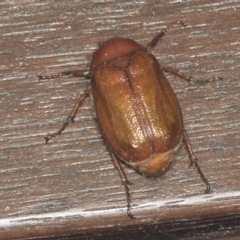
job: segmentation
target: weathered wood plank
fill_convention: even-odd
[[[108,234],[103,229],[117,232],[116,227],[137,229],[146,226],[161,226],[172,223],[171,231],[178,229],[173,223],[193,222],[197,219],[215,219],[220,222],[225,215],[239,217],[240,209],[240,163],[240,110],[239,106],[240,88],[239,80],[240,74],[240,35],[239,14],[240,1],[171,1],[41,1],[27,0],[23,1],[1,1],[0,30],[1,37],[0,52],[0,123],[0,158],[1,162],[0,179],[0,206],[1,210],[0,227],[0,239],[20,238],[90,233]],[[162,65],[178,68],[184,74],[204,79],[218,76],[222,76],[225,80],[204,85],[189,85],[178,79],[167,75],[181,103],[186,128],[202,169],[210,181],[213,192],[207,195],[203,194],[205,187],[194,169],[188,168],[188,159],[184,148],[180,150],[170,171],[163,177],[157,180],[146,179],[125,166],[129,180],[134,184],[131,188],[133,207],[132,213],[137,217],[134,221],[127,218],[125,195],[118,176],[113,167],[108,153],[97,126],[91,101],[87,100],[77,115],[76,122],[68,127],[63,134],[46,145],[43,138],[46,133],[57,130],[68,115],[79,94],[85,90],[90,82],[83,79],[65,78],[38,81],[37,75],[55,73],[66,70],[87,69],[93,53],[99,43],[113,36],[131,37],[144,45],[166,25],[177,20],[183,20],[187,26],[184,30],[179,27],[172,28],[153,52]]]

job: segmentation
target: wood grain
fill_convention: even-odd
[[[212,239],[235,236],[240,236],[239,222],[240,218],[240,110],[239,106],[240,88],[240,34],[239,15],[240,1],[136,1],[61,1],[15,0],[0,2],[0,105],[0,159],[1,163],[0,178],[0,239],[58,238],[79,239],[96,239],[103,237],[112,239],[159,239],[160,235],[163,239]],[[71,110],[78,96],[88,87],[90,82],[82,78],[64,78],[38,81],[37,75],[56,73],[67,70],[88,69],[92,54],[100,42],[115,36],[129,37],[145,45],[164,27],[170,23],[182,19],[187,26],[183,30],[180,26],[172,28],[152,52],[163,66],[178,68],[182,73],[201,79],[222,76],[225,80],[203,85],[190,85],[170,75],[167,76],[177,95],[181,104],[184,117],[185,126],[202,169],[210,182],[212,189],[210,194],[204,194],[205,187],[194,169],[188,167],[189,161],[184,148],[180,150],[170,171],[163,177],[156,180],[146,179],[128,167],[123,166],[132,184],[131,189],[133,205],[132,213],[137,217],[134,221],[127,218],[125,195],[118,175],[112,165],[108,151],[102,139],[95,120],[94,108],[90,99],[86,100],[77,115],[76,122],[68,127],[62,135],[45,144],[43,136],[58,129]]]

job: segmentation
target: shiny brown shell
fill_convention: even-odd
[[[159,176],[167,170],[170,166],[173,154],[178,148],[181,142],[183,131],[183,123],[181,110],[177,98],[163,72],[160,65],[154,56],[144,47],[131,39],[117,38],[112,38],[101,45],[94,55],[91,63],[92,83],[91,83],[97,118],[101,131],[106,142],[111,151],[120,159],[131,165],[146,176],[153,177]]]

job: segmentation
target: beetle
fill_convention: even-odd
[[[91,92],[93,97],[98,124],[103,137],[109,149],[112,161],[120,176],[126,193],[127,203],[127,213],[130,218],[134,218],[131,212],[131,198],[129,188],[130,183],[120,163],[121,160],[130,165],[143,175],[154,178],[162,175],[168,170],[172,162],[174,156],[183,141],[190,159],[190,164],[195,166],[202,180],[206,186],[206,193],[210,192],[210,185],[207,179],[204,175],[192,150],[190,144],[187,134],[184,128],[182,113],[178,100],[168,81],[164,75],[163,71],[173,74],[188,81],[199,82],[199,80],[195,80],[180,73],[176,69],[163,67],[159,63],[154,56],[150,52],[163,37],[169,28],[177,24],[185,26],[181,20],[170,24],[166,27],[150,41],[146,47],[129,38],[122,38],[118,37],[112,38],[102,43],[93,55],[89,71],[82,70],[62,72],[56,75],[45,76],[39,75],[39,79],[50,79],[62,76],[84,77],[91,78]],[[90,90],[86,90],[80,97],[76,103],[71,113],[65,122],[59,130],[45,136],[46,144],[52,138],[60,134],[70,122],[74,122],[77,111],[85,99],[90,94]],[[217,79],[215,78],[203,81],[206,82]]]

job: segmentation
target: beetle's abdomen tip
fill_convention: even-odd
[[[147,177],[154,178],[160,177],[162,175],[170,168],[174,154],[175,153],[177,149],[172,149],[172,150],[165,152],[151,155],[146,159],[139,162],[130,163],[130,165],[137,169],[137,170],[145,176]]]

